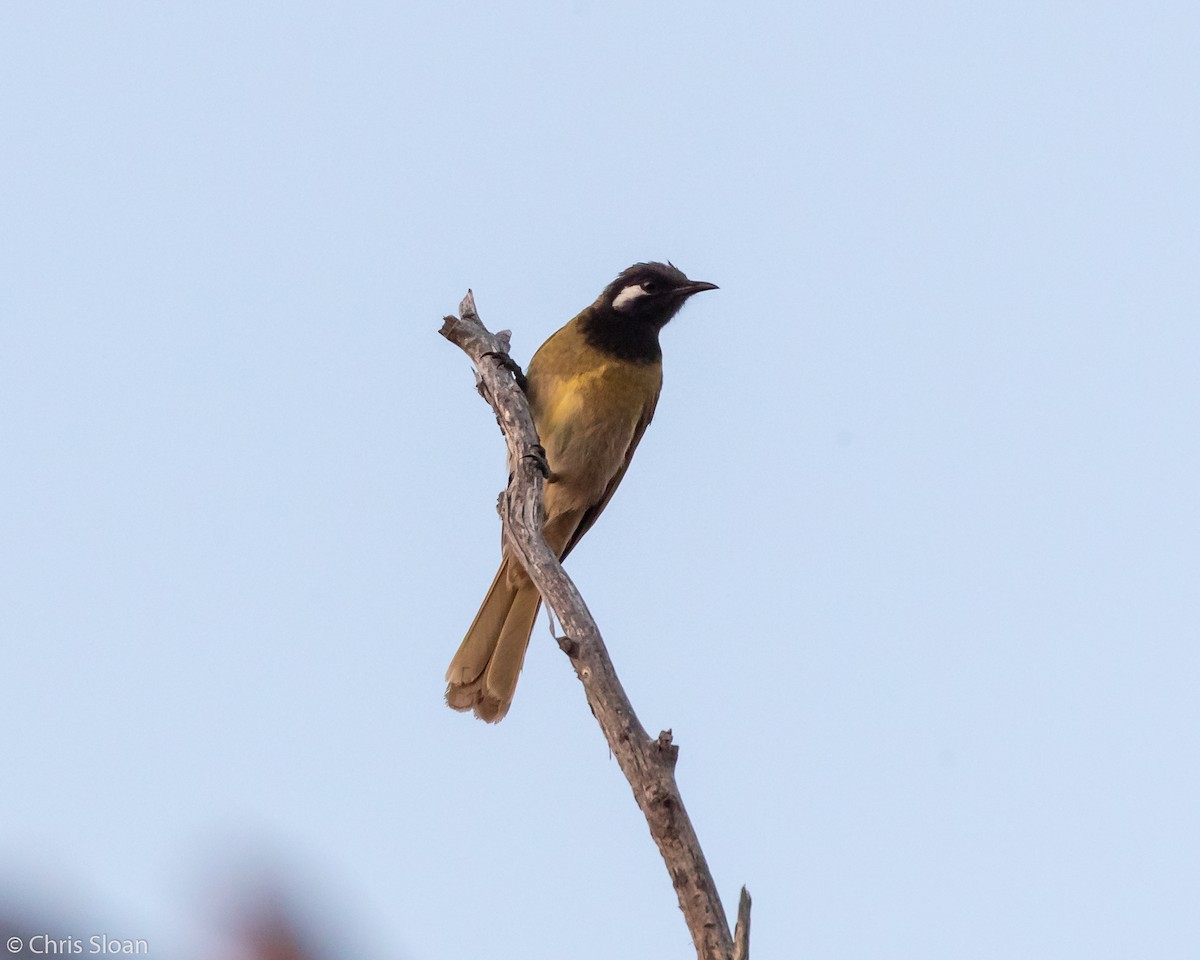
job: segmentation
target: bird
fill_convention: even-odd
[[[718,289],[714,283],[691,280],[671,263],[645,262],[631,265],[608,284],[597,299],[556,332],[534,353],[525,376],[525,391],[550,471],[544,489],[543,536],[560,560],[565,559],[604,510],[620,482],[655,411],[662,384],[661,330],[696,292]],[[485,722],[497,723],[508,713],[542,600],[524,568],[506,549],[499,570],[447,671],[446,704],[458,711],[471,710]]]

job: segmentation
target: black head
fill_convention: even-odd
[[[623,320],[650,324],[657,331],[675,316],[690,296],[701,291],[717,289],[715,284],[690,280],[678,269],[669,263],[648,262],[636,264],[623,271],[602,293],[597,304],[610,310]]]
[[[583,333],[590,344],[612,355],[633,363],[655,363],[661,361],[661,349],[657,338],[661,328],[672,319],[692,294],[717,288],[715,284],[691,281],[673,265],[653,262],[635,264],[621,273],[602,293],[595,303],[579,316]]]

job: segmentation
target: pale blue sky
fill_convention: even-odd
[[[498,562],[502,443],[462,355],[435,332],[469,285],[492,328],[510,327],[520,361],[633,260],[666,259],[722,288],[695,300],[664,333],[666,384],[658,415],[617,498],[570,563],[646,727],[675,729],[681,787],[728,905],[745,882],[755,896],[754,955],[766,958],[1193,958],[1200,954],[1199,450],[1200,8],[1188,3],[833,4],[10,3],[0,7],[0,606],[6,655],[0,711],[0,893],[78,915],[77,932],[148,938],[156,958],[200,958],[221,912],[214,889],[256,868],[278,870],[341,955],[422,960],[692,956],[667,875],[565,660],[539,625],[511,716],[493,729],[444,708],[442,675]]]

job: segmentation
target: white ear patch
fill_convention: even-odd
[[[639,297],[647,295],[647,291],[639,284],[625,286],[614,299],[612,305],[613,309],[619,311],[626,309],[631,302]]]

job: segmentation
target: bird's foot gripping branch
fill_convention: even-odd
[[[699,960],[748,960],[750,897],[742,887],[735,932],[731,932],[719,895],[674,779],[677,750],[668,731],[653,739],[647,735],[620,683],[597,626],[579,592],[559,562],[579,536],[552,550],[543,533],[543,515],[553,522],[555,513],[543,506],[545,460],[526,389],[516,381],[506,339],[489,333],[480,320],[470,291],[460,305],[460,317],[446,317],[440,333],[465,351],[476,365],[478,388],[495,412],[507,445],[511,480],[500,501],[506,556],[492,591],[516,564],[514,578],[528,577],[536,597],[531,617],[544,599],[567,634],[560,643],[582,683],[589,704],[646,820],[674,885]],[[448,673],[448,703],[459,709],[473,709],[484,719],[499,720],[509,703],[491,703],[472,686],[471,674],[478,664],[461,665],[458,654]],[[648,274],[635,283],[628,277],[633,268],[608,287],[594,307],[607,301],[609,307],[625,298],[616,309],[633,304],[660,289],[658,274]],[[714,286],[682,280],[690,285],[687,295]],[[631,448],[615,479],[619,480],[632,453]],[[548,466],[559,469],[551,446]],[[486,599],[471,632],[489,607]],[[595,516],[575,519],[581,524],[594,522]],[[528,632],[519,644],[522,660]],[[639,348],[643,362],[647,340]],[[530,380],[538,368],[530,364]]]

